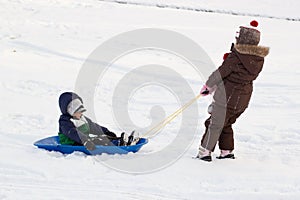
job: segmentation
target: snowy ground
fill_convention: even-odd
[[[57,133],[59,112],[57,102],[59,94],[65,91],[73,90],[79,70],[87,57],[101,43],[120,33],[141,28],[160,28],[178,32],[190,38],[202,46],[217,66],[221,63],[223,54],[229,49],[238,25],[247,24],[253,17],[208,13],[105,2],[89,0],[84,2],[77,0],[57,1],[53,0],[39,1],[17,0],[15,1],[0,1],[0,81],[1,107],[0,122],[0,199],[186,199],[296,199],[300,197],[300,162],[298,158],[300,151],[300,121],[299,98],[300,76],[298,49],[300,29],[299,22],[257,17],[262,33],[261,45],[271,46],[271,53],[266,59],[264,69],[255,84],[255,89],[250,107],[235,125],[236,135],[236,160],[217,161],[205,163],[190,158],[195,155],[203,129],[202,123],[207,116],[206,109],[210,98],[198,100],[199,114],[198,135],[181,159],[168,167],[156,172],[139,175],[118,172],[102,164],[97,157],[88,156],[78,153],[66,156],[59,153],[45,151],[37,149],[32,145],[34,141]],[[98,122],[117,132],[121,131],[111,115],[111,95],[114,89],[113,85],[129,67],[154,63],[170,65],[176,64],[177,70],[183,74],[196,94],[205,80],[186,70],[187,65],[174,56],[161,53],[150,53],[146,51],[130,55],[114,63],[123,69],[114,68],[106,82],[97,88],[98,92],[95,98],[95,108],[102,111],[96,114]],[[166,110],[166,114],[171,113],[179,107],[177,99],[168,92],[154,86],[136,92],[129,105],[129,114],[138,126],[147,126],[151,122],[149,112],[154,105],[162,105]],[[181,121],[177,119],[138,153],[142,155],[153,152],[167,145],[174,135],[176,128]],[[280,13],[282,1],[277,1],[272,5],[267,1],[263,1],[261,6],[269,8],[259,12],[263,15],[271,15],[280,18],[300,18],[294,8],[300,3],[293,1],[284,1],[286,7],[292,11]],[[236,2],[233,11],[251,12]],[[198,1],[197,6],[207,7]],[[224,1],[224,11],[229,9]],[[110,159],[118,158],[118,156],[107,157]],[[135,155],[128,155],[129,159]]]
[[[206,12],[223,13],[235,15],[246,16],[262,16],[268,18],[283,19],[300,21],[298,11],[299,5],[299,1],[295,0],[281,1],[266,0],[262,1],[258,0],[243,0],[243,6],[241,6],[241,2],[238,0],[230,0],[225,3],[220,0],[162,0],[99,0],[105,2],[114,2],[122,4],[137,5],[154,7],[176,9],[182,10],[186,10],[198,12]]]

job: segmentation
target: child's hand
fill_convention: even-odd
[[[204,85],[200,91],[200,94],[202,94],[202,96],[207,96],[205,95],[211,94],[216,90],[217,86],[214,86],[211,88],[206,85]]]
[[[207,85],[203,85],[202,89],[200,90],[200,94],[202,94],[202,96],[206,96],[206,95],[210,94],[210,89]]]
[[[96,149],[96,147],[94,143],[92,141],[88,140],[84,143],[84,146],[90,151],[92,151]]]

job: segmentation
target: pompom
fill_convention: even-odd
[[[226,59],[229,55],[229,53],[225,53],[223,56],[223,60],[227,60]]]
[[[254,20],[250,22],[250,25],[254,27],[257,27],[258,26],[258,22],[255,20]]]

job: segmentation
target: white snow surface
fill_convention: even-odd
[[[128,4],[146,6],[165,8],[177,9],[195,11],[210,12],[219,13],[223,13],[235,15],[250,16],[259,16],[263,17],[272,18],[294,20],[300,21],[298,9],[299,10],[300,2],[296,0],[281,1],[267,0],[243,0],[242,2],[238,0],[230,0],[225,2],[221,0],[99,0],[106,2],[114,2],[124,4]]]
[[[300,42],[300,22],[278,19],[199,12],[89,0],[66,0],[62,1],[50,0],[37,1],[23,0],[0,1],[0,99],[0,199],[232,199],[299,199],[300,195],[300,116],[299,103],[300,75],[298,46]],[[212,97],[198,99],[199,117],[198,134],[183,156],[173,164],[156,172],[138,175],[119,172],[104,165],[94,156],[89,156],[79,153],[68,155],[38,149],[32,144],[38,139],[57,134],[59,117],[58,98],[63,91],[73,91],[79,70],[87,57],[101,43],[120,33],[141,28],[159,28],[175,31],[189,37],[203,47],[217,67],[221,64],[223,54],[228,51],[237,28],[241,25],[248,24],[253,18],[260,22],[259,28],[262,33],[261,45],[272,47],[270,53],[266,58],[264,68],[259,77],[254,83],[255,87],[249,108],[238,120],[234,126],[236,160],[214,160],[210,164],[191,158],[196,155],[200,139],[204,130],[203,122],[208,117],[206,110]],[[95,95],[95,108],[101,111],[97,114],[97,122],[118,133],[123,129],[114,123],[111,111],[111,97],[116,83],[124,71],[118,70],[117,66],[121,66],[127,70],[132,66],[165,63],[175,65],[188,81],[196,95],[205,80],[190,72],[185,64],[173,56],[163,53],[150,53],[146,51],[130,55],[119,60],[112,68],[111,76],[106,78],[106,82],[97,88],[99,95]],[[229,10],[242,13],[257,13],[270,16],[299,18],[299,13],[294,11],[300,7],[298,1],[291,0],[283,1],[247,1],[248,7],[241,1],[181,1],[159,1],[182,6]],[[170,92],[154,87],[149,87],[137,92],[131,101],[129,113],[133,121],[139,126],[148,126],[151,120],[150,111],[153,106],[160,105],[165,108],[167,113],[171,113],[179,107],[176,98]],[[154,152],[168,144],[172,139],[180,121],[180,116],[136,154],[141,154]],[[118,159],[118,156],[103,155],[111,159]],[[121,156],[131,159],[135,154]],[[217,148],[212,157],[219,155]],[[151,2],[144,0],[139,3]],[[260,7],[255,10],[251,7]]]

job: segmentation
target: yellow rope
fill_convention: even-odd
[[[155,136],[156,133],[158,132],[169,123],[180,114],[187,108],[203,95],[199,94],[183,106],[177,110],[172,114],[167,117],[159,123],[144,134],[143,137],[144,137],[152,133],[148,138]]]

